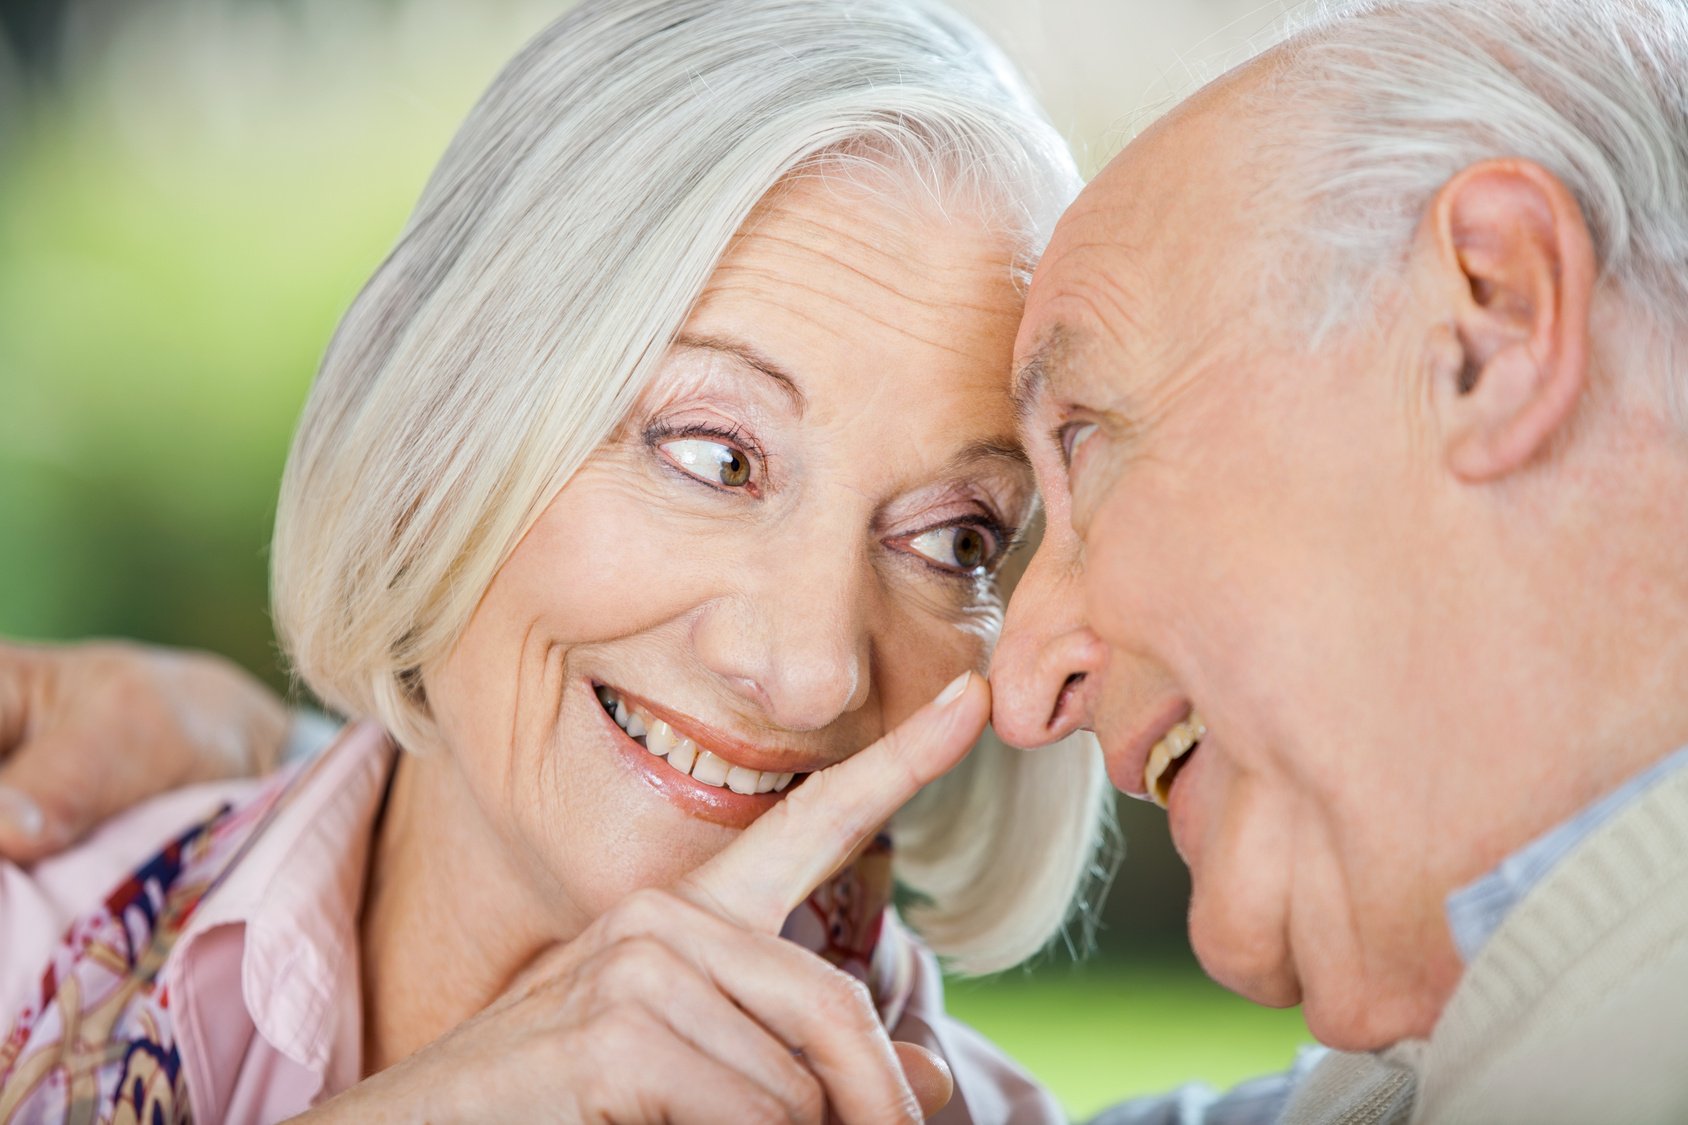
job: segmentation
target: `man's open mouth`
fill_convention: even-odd
[[[612,687],[596,683],[594,690],[600,704],[621,730],[650,753],[666,760],[668,766],[702,784],[746,795],[782,792],[805,774],[762,771],[735,764],[709,750],[699,747],[694,740],[679,733],[667,722],[650,714],[637,704],[624,699]]]
[[[1208,732],[1201,718],[1193,710],[1186,718],[1173,726],[1151,749],[1144,770],[1144,784],[1146,793],[1152,801],[1163,809],[1167,807],[1173,782]]]

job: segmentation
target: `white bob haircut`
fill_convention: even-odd
[[[450,650],[500,567],[555,494],[616,428],[658,366],[735,233],[769,192],[790,175],[886,169],[885,189],[963,201],[1024,245],[1026,270],[1080,182],[1068,150],[993,46],[954,14],[926,0],[588,0],[540,33],[499,74],[451,142],[397,244],[340,322],[305,408],[282,483],[272,561],[275,623],[298,676],[333,709],[376,719],[412,751],[434,743],[418,670]],[[989,744],[918,799],[897,822],[897,877],[914,898],[909,921],[960,971],[998,970],[1035,953],[1062,927],[1094,860],[1112,800],[1093,747],[1077,744],[1031,756]]]
[[[1670,386],[1654,388],[1688,422],[1688,370],[1680,370],[1688,328],[1688,3],[1683,0],[1350,0],[1316,6],[1307,19],[1289,26],[1288,63],[1271,92],[1275,104],[1290,106],[1289,144],[1315,205],[1310,234],[1315,245],[1334,251],[1337,268],[1325,311],[1327,328],[1375,296],[1378,283],[1402,261],[1417,223],[1437,190],[1462,169],[1486,159],[1516,156],[1536,162],[1558,177],[1578,201],[1591,232],[1604,277],[1672,352]]]

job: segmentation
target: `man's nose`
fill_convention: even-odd
[[[1026,749],[1046,745],[1091,724],[1108,658],[1107,646],[1086,624],[1082,593],[1082,569],[1076,537],[1050,528],[1010,599],[1003,631],[993,656],[990,677],[993,694],[993,727],[1005,742]]]

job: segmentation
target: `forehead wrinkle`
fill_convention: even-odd
[[[1001,311],[997,306],[981,302],[969,302],[952,299],[933,300],[909,291],[891,280],[851,263],[837,253],[817,249],[798,240],[771,233],[764,233],[761,240],[766,244],[784,247],[792,251],[794,257],[820,256],[834,266],[874,287],[882,289],[905,301],[929,309],[945,311],[958,308],[985,313]],[[897,271],[915,272],[908,267],[915,257],[905,257],[889,250],[882,250],[857,236],[841,236],[894,266]],[[934,285],[945,285],[945,275],[957,272],[974,275],[982,281],[996,271],[985,268],[972,269],[964,267],[959,270],[939,271],[926,271],[917,280]],[[1005,262],[1001,277],[1006,281],[1012,278]],[[833,233],[832,228],[811,224]]]
[[[818,232],[823,242],[828,239],[859,248],[867,254],[884,261],[899,269],[905,269],[921,260],[911,253],[908,246],[884,246],[851,228],[823,221],[797,210],[782,210],[773,213],[803,232]],[[801,240],[797,235],[781,233],[775,224],[768,224],[776,229],[759,228],[747,234],[767,242],[794,246],[800,253],[819,252],[836,261],[837,255],[827,251],[816,251],[812,244]],[[867,231],[883,229],[874,223],[861,223],[860,230]],[[953,220],[945,216],[939,218],[940,224],[954,225]],[[880,279],[869,276],[869,280],[878,283]]]
[[[1041,300],[1058,311],[1064,302],[1077,303],[1083,316],[1066,315],[1061,318],[1090,328],[1125,351],[1141,305],[1160,290],[1162,282],[1155,270],[1155,253],[1165,245],[1163,218],[1152,213],[1153,195],[1135,190],[1121,169],[1111,165],[1088,186],[1062,218],[1032,282],[1032,300],[1038,303],[1040,287],[1048,295]]]
[[[773,283],[776,292],[798,291],[811,294],[843,307],[870,323],[885,328],[898,335],[942,351],[972,363],[980,362],[980,357],[950,342],[941,335],[927,336],[914,331],[905,323],[873,314],[825,289],[794,279],[779,271],[768,268],[738,264],[719,272],[717,282],[710,286],[709,294],[725,294],[744,289],[759,304],[777,306],[796,316],[810,318],[813,311],[793,306],[746,282],[735,283],[729,274],[739,274]],[[916,302],[935,311],[946,308],[970,307],[956,303],[947,305],[925,302]]]
[[[1066,249],[1060,257],[1075,259],[1067,268],[1075,277],[1068,278],[1053,300],[1077,305],[1084,313],[1083,322],[1106,337],[1123,352],[1127,349],[1130,334],[1137,329],[1138,316],[1136,309],[1144,303],[1131,297],[1127,277],[1137,272],[1130,255],[1118,242],[1099,241],[1079,244]],[[1092,260],[1097,257],[1112,259],[1103,265]]]

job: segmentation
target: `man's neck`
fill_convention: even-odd
[[[1483,600],[1472,607],[1474,619],[1514,622],[1499,648],[1482,653],[1493,662],[1501,708],[1489,711],[1498,728],[1483,732],[1498,753],[1516,750],[1509,791],[1531,795],[1507,850],[1520,847],[1688,743],[1688,460],[1680,435],[1653,418],[1616,420],[1610,414],[1595,421],[1579,460],[1561,470],[1556,492],[1530,497],[1526,536],[1501,538],[1495,553],[1505,564],[1493,570]]]

